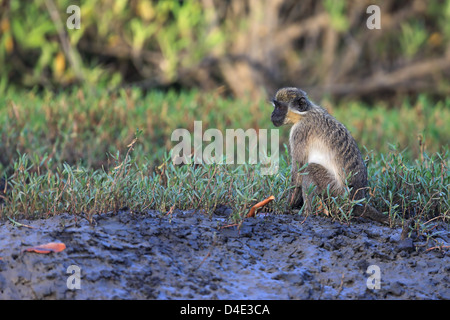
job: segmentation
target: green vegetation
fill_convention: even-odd
[[[0,219],[40,218],[67,212],[93,221],[97,214],[125,209],[142,213],[151,208],[169,216],[175,209],[194,209],[210,216],[219,205],[225,204],[233,210],[232,223],[240,223],[254,204],[272,195],[276,198],[264,208],[274,213],[286,212],[290,180],[290,165],[286,148],[290,128],[280,127],[281,156],[278,174],[262,175],[260,165],[172,165],[169,152],[177,142],[171,142],[171,134],[177,127],[193,131],[195,121],[202,121],[203,132],[208,129],[275,129],[270,120],[271,106],[266,97],[282,86],[301,86],[333,115],[347,126],[359,144],[368,165],[369,179],[368,202],[389,216],[391,224],[403,223],[412,218],[411,229],[434,240],[436,222],[450,222],[449,189],[450,94],[448,47],[450,36],[450,0],[438,1],[425,5],[417,0],[414,4],[385,0],[382,4],[382,31],[366,29],[366,5],[345,1],[288,0],[278,1],[195,1],[119,0],[86,1],[52,0],[0,1]],[[354,201],[345,195],[315,203],[314,211],[345,223],[352,218]],[[78,5],[81,10],[81,29],[71,29],[66,26],[68,5]]]
[[[289,191],[290,164],[285,150],[281,150],[280,166],[277,175],[261,175],[260,165],[190,165],[174,166],[170,160],[169,151],[177,143],[170,141],[172,130],[184,127],[193,132],[193,120],[203,120],[203,131],[209,128],[217,128],[223,131],[228,128],[274,128],[270,121],[271,106],[265,99],[258,102],[223,98],[217,94],[205,94],[194,91],[179,93],[151,92],[145,95],[138,89],[121,90],[113,93],[99,90],[77,89],[67,94],[9,92],[0,99],[0,133],[2,150],[0,172],[8,180],[5,200],[0,206],[2,218],[18,219],[22,217],[37,218],[66,212],[93,220],[97,214],[128,208],[131,212],[140,212],[150,209],[158,210],[163,214],[169,214],[175,209],[195,209],[210,215],[218,205],[225,204],[233,209],[233,222],[242,221],[251,206],[271,195],[276,199],[266,207],[274,213],[286,212],[287,195]],[[415,102],[406,102],[396,109],[390,109],[385,106],[374,106],[370,109],[355,103],[339,105],[329,111],[350,128],[358,142],[365,146],[362,150],[368,164],[371,204],[387,214],[393,224],[414,217],[414,229],[423,234],[431,232],[435,222],[450,220],[449,197],[450,182],[449,171],[449,150],[450,128],[445,124],[450,122],[449,100],[433,105],[424,95]],[[352,199],[333,198],[318,210],[343,223],[352,218]],[[289,128],[283,128],[280,133],[281,143],[286,142]]]
[[[53,170],[64,163],[95,169],[108,166],[108,154],[116,154],[117,150],[122,150],[133,138],[137,127],[144,132],[140,137],[141,142],[135,148],[136,161],[141,165],[146,162],[161,164],[165,154],[176,144],[170,140],[172,131],[177,128],[185,128],[193,132],[194,121],[202,121],[203,132],[209,128],[216,128],[222,131],[240,128],[275,129],[270,121],[271,105],[266,99],[254,100],[222,98],[218,93],[203,93],[192,91],[182,93],[153,91],[147,94],[138,89],[122,89],[118,91],[94,90],[84,88],[65,93],[55,94],[49,91],[39,94],[34,91],[27,92],[10,90],[0,97],[0,140],[2,151],[0,155],[0,172],[11,175],[12,165],[18,158],[18,154],[27,154],[38,163],[43,162],[44,168]],[[413,102],[406,101],[396,108],[390,108],[385,105],[366,106],[356,102],[342,103],[335,107],[329,101],[323,101],[323,106],[348,127],[359,144],[374,152],[375,156],[388,153],[393,143],[409,162],[421,158],[424,149],[430,153],[445,152],[442,147],[447,147],[450,140],[450,99],[433,104],[425,95]],[[282,127],[280,133],[280,144],[287,143],[289,127]]]
[[[1,1],[0,22],[0,94],[11,84],[20,87],[66,88],[74,84],[102,85],[112,87],[125,83],[138,83],[146,88],[180,85],[184,88],[198,88],[209,90],[221,86],[240,99],[250,92],[255,96],[288,84],[317,89],[320,94],[327,93],[340,96],[348,94],[358,97],[379,98],[379,93],[414,94],[427,93],[448,96],[450,89],[448,78],[450,64],[446,56],[450,37],[450,0],[414,3],[385,0],[378,3],[381,9],[381,30],[371,30],[366,27],[368,3],[341,0],[267,1],[217,1],[101,0],[97,1],[51,0],[17,1]],[[71,4],[80,7],[81,29],[68,29],[65,24],[72,15],[66,11]]]

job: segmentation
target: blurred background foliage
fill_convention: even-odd
[[[421,93],[444,97],[450,93],[450,0],[437,1],[359,0],[355,1],[333,0],[238,0],[192,0],[187,1],[115,0],[84,1],[76,0],[36,0],[32,1],[0,0],[0,91],[4,91],[8,85],[58,89],[76,84],[114,87],[126,84],[138,85],[145,89],[170,88],[213,90],[221,87],[224,92],[240,98],[247,96],[255,98],[272,94],[279,87],[288,85],[305,88],[315,98],[328,94],[334,97],[352,97],[370,99],[389,98]],[[370,4],[378,4],[381,10],[381,30],[370,30],[365,26],[369,15],[366,10]],[[67,7],[74,4],[81,8],[81,29],[67,29],[66,22],[71,14],[66,12]]]
[[[223,130],[230,128],[272,128],[268,99],[280,86],[296,86],[305,89],[316,103],[320,103],[348,127],[360,145],[378,154],[406,148],[405,156],[412,159],[423,157],[423,151],[442,152],[450,140],[450,10],[450,0],[434,1],[360,0],[354,1],[332,0],[190,0],[186,1],[116,0],[81,1],[77,0],[0,0],[0,173],[12,173],[12,163],[24,152],[50,168],[66,162],[97,168],[108,164],[108,154],[114,154],[132,141],[136,128],[143,129],[142,144],[137,144],[135,150],[157,162],[176,144],[168,138],[176,127],[192,130],[194,121],[202,119],[204,130],[213,127]],[[367,29],[367,6],[377,3],[381,10],[381,30]],[[71,4],[81,8],[81,29],[69,29],[66,24],[72,13],[65,12]],[[280,133],[281,143],[287,143],[288,129],[283,127]]]

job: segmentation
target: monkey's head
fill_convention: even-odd
[[[275,126],[279,127],[284,124],[294,124],[301,120],[304,115],[312,108],[313,104],[309,101],[305,92],[297,88],[288,87],[277,90],[275,97],[272,101],[274,108],[271,116],[271,120]]]

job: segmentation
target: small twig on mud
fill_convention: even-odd
[[[210,256],[211,252],[211,250],[210,250],[201,262],[197,268],[198,269],[199,269],[206,259]]]
[[[293,258],[291,257],[297,252],[299,248],[297,247],[293,252],[288,255],[289,258]]]
[[[449,249],[450,247],[449,245],[445,245],[441,246],[436,246],[426,249],[426,251],[429,251],[437,249],[441,250],[445,248],[445,249]]]
[[[32,229],[35,229],[35,227],[28,225],[20,223],[17,222],[8,216],[8,219],[15,225],[19,227],[24,227]]]
[[[433,218],[428,220],[429,221],[424,222],[424,225],[429,223],[437,219],[442,218],[444,219],[446,217],[442,215],[438,215],[440,216],[437,216]]]
[[[208,252],[201,262],[200,263],[197,268],[197,270],[199,269],[206,260],[211,254],[212,250],[214,247],[216,243],[217,237],[216,238],[216,233],[214,232],[213,238],[213,242]]]
[[[301,225],[307,221],[305,220],[309,217],[308,216],[307,214],[301,223],[300,222]]]
[[[344,272],[341,277],[341,282],[338,288],[338,291],[335,298],[339,298],[338,297],[342,291],[343,290],[344,274],[345,276]]]
[[[166,214],[166,216],[167,216],[173,213],[174,209],[175,209],[175,205],[173,205]]]
[[[241,224],[235,223],[234,224],[230,224],[223,226],[220,227],[220,229],[231,227],[235,226],[239,226]]]

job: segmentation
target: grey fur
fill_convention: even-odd
[[[275,108],[271,117],[273,123],[277,126],[284,124],[292,124],[289,142],[292,161],[292,183],[293,187],[289,200],[291,207],[300,207],[305,200],[307,211],[311,208],[311,199],[314,194],[323,194],[329,186],[332,194],[336,195],[344,193],[346,177],[349,177],[347,181],[348,185],[352,190],[350,195],[352,199],[358,200],[365,197],[368,185],[367,176],[367,170],[360,151],[355,140],[345,126],[332,116],[323,108],[311,102],[304,91],[292,87],[279,89],[273,101]],[[367,204],[363,206],[355,207],[355,212],[360,215],[364,215],[375,220],[384,222],[387,218],[374,208]],[[307,196],[307,191],[311,189],[311,185],[315,186],[315,192]],[[307,165],[303,170],[298,170]]]

